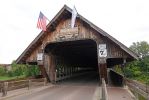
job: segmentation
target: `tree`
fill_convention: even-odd
[[[146,41],[142,41],[140,42],[135,42],[137,43],[133,42],[133,43],[130,47],[130,49],[139,55],[139,56],[144,57],[149,56],[149,45]]]
[[[140,81],[147,82],[149,81],[149,44],[145,41],[140,41],[142,42],[137,42],[132,44],[130,47],[131,50],[135,52],[139,55],[140,55],[141,59],[140,60],[134,61],[128,64],[126,68],[125,67],[126,76],[130,78],[136,79]]]

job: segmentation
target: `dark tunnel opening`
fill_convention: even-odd
[[[55,56],[56,60],[55,61],[56,72],[57,74],[56,76],[60,83],[61,81],[62,80],[69,81],[69,80],[77,82],[78,81],[88,81],[86,82],[95,81],[99,81],[99,73],[98,64],[97,49],[97,45],[95,41],[91,40],[78,40],[76,41],[69,41],[61,42],[51,43],[46,46],[44,52],[48,54],[49,53]],[[71,77],[66,78],[66,79],[62,77],[69,75],[69,73]],[[75,74],[74,76],[72,75]]]

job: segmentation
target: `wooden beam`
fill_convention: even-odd
[[[100,77],[105,79],[106,83],[108,83],[108,79],[107,76],[108,78],[107,73],[107,66],[106,59],[104,58],[100,58],[100,61],[98,65],[100,76]]]

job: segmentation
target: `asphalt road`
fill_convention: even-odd
[[[89,73],[91,74],[88,74],[73,78],[61,81],[62,82],[59,82],[55,85],[51,87],[45,89],[41,91],[33,93],[28,93],[21,95],[8,99],[6,100],[94,100],[94,98],[98,85],[98,75],[93,73]]]

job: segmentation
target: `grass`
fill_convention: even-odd
[[[0,81],[12,80],[13,79],[24,78],[24,76],[16,76],[12,77],[6,76],[0,76]]]

